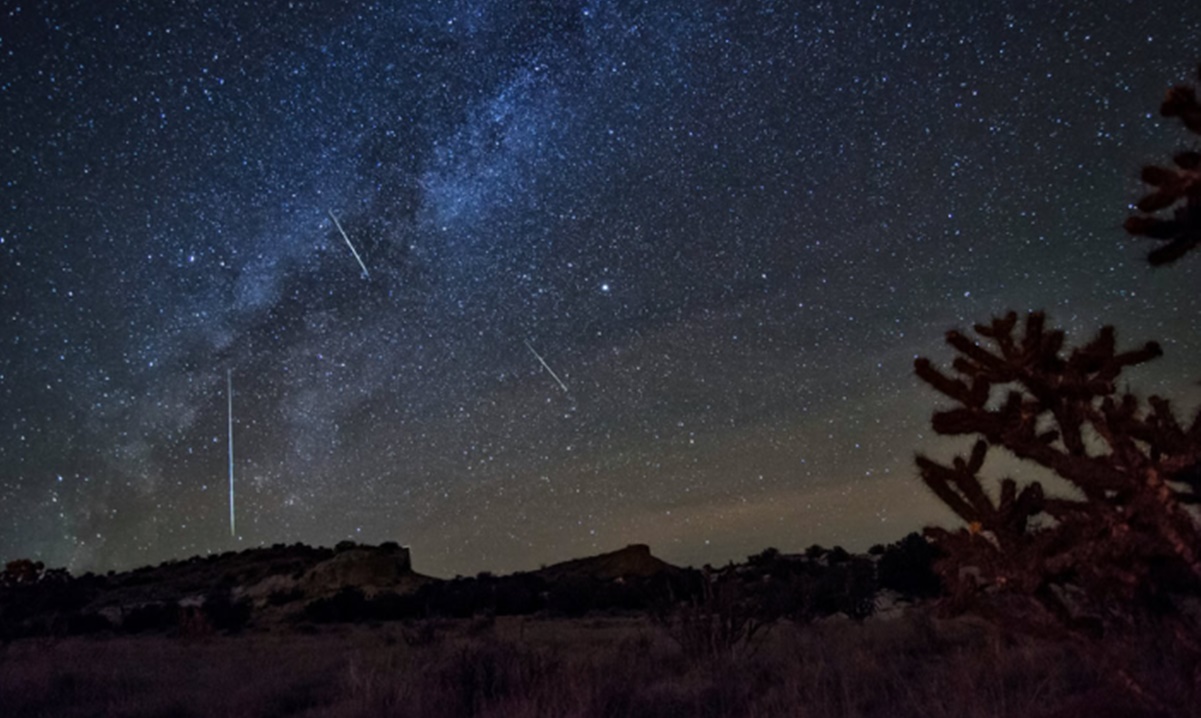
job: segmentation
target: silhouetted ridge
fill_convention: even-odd
[[[681,570],[653,556],[649,546],[645,544],[631,544],[622,549],[589,557],[571,560],[544,568],[534,573],[548,581],[567,579],[585,578],[597,580],[614,580],[620,578],[648,578],[667,572]]]

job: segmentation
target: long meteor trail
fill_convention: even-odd
[[[337,229],[347,244],[362,269],[365,278],[369,279],[369,273],[365,264],[337,218],[331,210],[326,210],[334,223]]]
[[[232,397],[232,369],[227,369],[228,442],[229,462],[229,500],[230,522],[230,537],[235,537],[236,532],[234,486],[234,465],[233,442]]]
[[[564,392],[569,392],[568,388],[565,384],[547,363],[538,353],[526,339],[524,343],[531,352],[558,384]]]

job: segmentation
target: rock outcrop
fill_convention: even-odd
[[[620,550],[580,559],[573,560],[553,565],[535,573],[550,582],[561,579],[582,578],[601,580],[614,580],[620,578],[647,578],[667,571],[676,570],[673,566],[653,556],[648,545],[642,544],[632,544]]]
[[[384,589],[399,591],[412,590],[429,579],[412,572],[410,553],[408,547],[377,548],[357,547],[342,551],[309,569],[297,582],[298,587],[308,595],[319,595],[336,591],[347,586],[359,588],[369,595]]]

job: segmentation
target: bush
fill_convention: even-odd
[[[150,603],[133,608],[124,616],[120,627],[123,632],[130,633],[138,633],[166,631],[177,627],[179,622],[179,606],[173,603]]]
[[[1016,336],[1017,315],[1012,313],[975,328],[979,341],[952,330],[946,340],[959,354],[952,365],[956,376],[945,375],[924,358],[916,361],[917,376],[957,404],[933,415],[937,434],[978,436],[969,457],[955,457],[949,466],[920,455],[916,460],[925,484],[969,525],[955,531],[931,527],[926,533],[945,555],[934,564],[952,595],[946,605],[952,610],[972,608],[1007,626],[1041,634],[1060,632],[1117,645],[1142,631],[1148,621],[1171,621],[1171,631],[1193,655],[1190,664],[1201,667],[1201,629],[1179,601],[1179,594],[1201,590],[1201,528],[1188,508],[1200,499],[1194,481],[1201,458],[1201,412],[1186,429],[1177,421],[1167,400],[1153,395],[1145,408],[1133,394],[1116,392],[1121,371],[1161,355],[1157,343],[1118,353],[1114,328],[1105,326],[1093,341],[1064,355],[1064,331],[1046,329],[1043,313],[1029,313],[1022,336]],[[1048,497],[1039,481],[1022,485],[1007,477],[993,493],[980,475],[987,453],[995,447],[1050,470],[1077,490],[1078,498]],[[1123,669],[1114,677],[1157,708],[1154,698]]]
[[[909,598],[928,598],[940,595],[942,587],[939,577],[934,570],[934,563],[939,554],[935,548],[921,535],[915,532],[908,535],[900,541],[887,547],[881,547],[879,561],[877,565],[877,579],[880,588],[892,590]]]
[[[252,612],[251,602],[246,597],[234,602],[227,592],[217,592],[207,596],[202,607],[203,613],[214,630],[230,632],[237,632],[244,628],[250,620]]]
[[[70,635],[86,635],[111,630],[114,626],[105,616],[94,613],[73,613],[67,616],[66,625],[66,632]]]
[[[363,591],[355,587],[346,586],[332,596],[311,601],[305,606],[303,614],[306,619],[315,623],[358,622],[369,620],[368,603]]]
[[[1164,243],[1148,255],[1149,262],[1154,266],[1171,264],[1201,245],[1201,151],[1185,151],[1176,153],[1172,159],[1174,167],[1146,166],[1142,169],[1141,178],[1149,187],[1148,193],[1137,202],[1138,214],[1128,218],[1124,225],[1127,233]],[[1188,131],[1201,136],[1201,106],[1194,88],[1184,85],[1178,85],[1170,89],[1160,108],[1162,116],[1179,118]],[[1163,217],[1159,213],[1170,210],[1170,217]]]
[[[305,595],[304,591],[298,587],[286,590],[276,590],[271,592],[266,599],[267,606],[282,606],[303,599]]]

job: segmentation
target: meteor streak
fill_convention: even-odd
[[[337,229],[349,247],[353,255],[361,267],[365,278],[369,279],[369,273],[361,257],[354,246],[335,215],[331,210],[327,210],[330,217],[334,223]]]
[[[530,351],[558,384],[564,392],[569,392],[568,388],[565,384],[547,363],[538,353],[527,340],[524,343]]]
[[[230,521],[230,537],[235,537],[236,532],[234,486],[234,465],[233,442],[232,397],[232,370],[227,369],[227,403],[229,468],[229,499]]]

